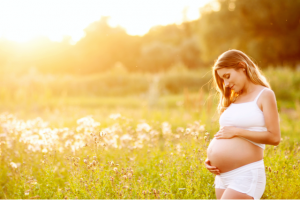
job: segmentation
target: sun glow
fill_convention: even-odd
[[[72,0],[54,0],[50,1],[30,0],[24,1],[18,0],[0,1],[0,36],[12,40],[20,42],[26,42],[38,36],[46,36],[53,41],[62,41],[65,36],[71,36],[71,42],[75,43],[84,36],[84,29],[91,23],[98,20],[103,16],[110,16],[110,26],[121,26],[125,28],[128,34],[135,35],[142,35],[148,32],[150,28],[156,25],[164,25],[174,23],[179,24],[186,20],[193,20],[199,18],[199,8],[211,0],[187,0],[183,1],[179,0],[105,0],[88,0],[84,1]]]

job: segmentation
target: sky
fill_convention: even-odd
[[[194,20],[200,18],[199,8],[207,4],[210,0],[79,0],[4,0],[0,0],[0,37],[19,42],[26,42],[38,36],[47,36],[53,41],[61,41],[64,36],[71,36],[73,45],[84,36],[84,29],[93,22],[98,20],[103,16],[110,16],[109,24],[113,27],[118,26],[124,27],[129,35],[142,35],[148,32],[150,28],[156,25],[179,24],[186,20]]]

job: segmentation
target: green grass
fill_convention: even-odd
[[[129,96],[121,98],[113,97],[60,97],[47,100],[38,100],[34,103],[14,102],[8,102],[0,106],[1,115],[0,122],[2,128],[1,133],[7,133],[0,138],[1,143],[0,150],[0,198],[102,198],[136,198],[162,198],[207,199],[216,198],[213,186],[214,175],[208,172],[203,163],[206,158],[206,150],[209,140],[219,129],[218,116],[215,110],[217,98],[208,98],[207,93],[200,98],[198,93],[186,95],[171,95],[161,96],[156,99],[150,99],[145,96]],[[280,110],[282,143],[276,148],[267,145],[264,158],[267,169],[267,183],[265,192],[262,198],[268,199],[277,198],[300,198],[299,186],[299,163],[300,159],[299,146],[299,118],[300,114],[297,102],[280,101]],[[77,120],[86,116],[85,124],[78,124]],[[117,119],[111,119],[110,114],[118,114],[122,115]],[[99,122],[101,126],[94,126],[92,122]],[[107,132],[103,137],[98,134],[102,131]],[[203,139],[207,131],[209,139]],[[144,123],[152,127],[149,131]],[[194,134],[188,134],[187,127]],[[15,169],[13,162],[17,165]]]

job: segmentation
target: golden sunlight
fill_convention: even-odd
[[[0,36],[14,41],[25,42],[30,40],[38,36],[46,36],[53,41],[62,41],[64,36],[71,36],[73,44],[84,36],[84,29],[91,23],[100,19],[101,16],[110,16],[110,26],[120,26],[125,28],[128,34],[133,35],[142,35],[148,32],[150,28],[156,25],[164,25],[174,23],[181,23],[184,21],[196,19],[200,17],[199,8],[203,6],[211,0],[188,0],[184,1],[178,0],[153,0],[149,1],[141,0],[88,0],[84,1],[72,0],[57,1],[57,0],[48,1],[30,0],[25,1],[17,0],[12,0],[8,1],[0,1]]]

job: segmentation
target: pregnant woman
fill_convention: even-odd
[[[266,183],[265,169],[263,158],[263,152],[265,144],[274,145],[279,145],[281,137],[279,123],[279,119],[275,95],[265,77],[261,74],[259,69],[249,57],[244,53],[238,50],[229,50],[219,56],[213,68],[213,75],[215,84],[220,96],[220,100],[218,105],[220,129],[214,137],[207,149],[207,158],[205,163],[206,168],[211,172],[216,174],[214,184],[217,199],[260,199],[264,192]]]

